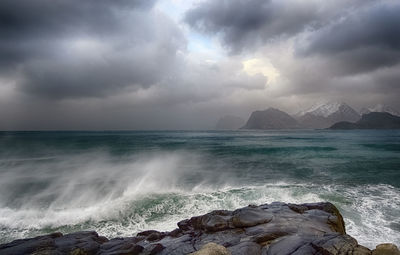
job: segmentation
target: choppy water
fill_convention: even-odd
[[[400,244],[400,131],[323,131],[214,132],[210,131],[194,132],[167,131],[163,132],[0,132],[0,243],[56,231],[68,232],[93,229],[108,237],[130,236],[144,229],[173,230],[177,221],[196,215],[202,214],[214,209],[232,209],[250,204],[258,204],[279,201],[299,203],[304,202],[329,201],[338,206],[344,216],[348,233],[358,239],[360,243],[372,248],[378,243],[389,242]]]

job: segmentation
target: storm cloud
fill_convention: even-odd
[[[337,1],[333,4],[326,1],[306,1],[288,0],[284,1],[270,0],[251,0],[215,1],[209,0],[201,3],[187,12],[184,20],[193,28],[205,33],[217,34],[232,53],[238,53],[247,49],[254,50],[254,47],[261,46],[266,43],[281,39],[287,39],[294,35],[307,30],[314,30],[323,27],[329,23],[331,19],[338,18],[345,12],[351,11],[353,8],[357,8],[370,1]]]
[[[11,0],[0,2],[0,32],[2,36],[0,40],[0,67],[3,75],[17,76],[20,83],[19,89],[32,94],[55,99],[60,98],[98,96],[108,95],[127,87],[148,87],[158,82],[166,75],[177,60],[176,55],[178,51],[184,49],[186,42],[180,31],[172,21],[162,14],[154,12],[152,8],[154,1],[127,1],[123,0],[111,1],[58,1],[47,0],[31,1]]]
[[[293,113],[321,99],[345,101],[356,108],[384,103],[399,109],[400,78],[400,3],[396,0],[339,0],[335,1],[313,0],[220,0],[89,0],[85,1],[69,0],[2,0],[0,7],[0,129],[190,129],[213,128],[219,117],[229,114],[247,118],[251,112],[272,106]]]
[[[206,0],[195,6],[185,14],[185,22],[196,31],[218,37],[230,54],[237,55],[256,55],[268,58],[279,71],[281,77],[280,90],[276,96],[303,98],[331,98],[359,102],[359,97],[372,98],[376,95],[376,100],[385,100],[398,106],[395,99],[399,92],[399,82],[396,73],[400,73],[399,65],[400,57],[400,3],[396,1],[296,1],[252,0],[216,1]]]
[[[393,66],[400,62],[400,14],[400,4],[398,1],[394,2],[388,2],[382,1],[370,5],[360,9],[326,27],[320,29],[310,34],[306,41],[304,48],[298,47],[298,53],[302,56],[319,55],[329,57],[340,64],[343,69],[347,70],[347,73],[351,73],[372,71],[378,68]]]
[[[202,32],[214,34],[220,37],[224,45],[233,53],[239,53],[243,51],[252,51],[267,44],[292,39],[294,40],[295,56],[299,58],[313,56],[327,57],[335,65],[337,74],[349,74],[370,71],[383,67],[395,66],[400,60],[400,11],[400,3],[396,1],[338,1],[334,4],[323,1],[291,1],[235,0],[233,1],[205,1],[187,12],[185,20],[191,27]]]

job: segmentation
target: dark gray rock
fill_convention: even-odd
[[[245,241],[233,246],[229,247],[228,249],[231,253],[233,255],[252,254],[260,254],[261,252],[261,245],[258,244],[250,241]]]
[[[234,211],[219,210],[203,215],[184,220],[178,223],[179,228],[169,232],[161,232],[154,230],[140,232],[134,237],[108,239],[100,236],[96,232],[90,231],[67,234],[55,233],[28,239],[16,240],[7,244],[0,245],[0,255],[39,254],[105,255],[128,254],[187,254],[197,252],[196,254],[207,254],[207,250],[223,254],[298,254],[307,254],[336,255],[347,254],[370,255],[372,251],[359,245],[355,239],[346,234],[343,219],[336,207],[330,203],[290,204],[276,202],[257,206],[250,206],[238,209]]]
[[[17,240],[7,244],[0,245],[0,255],[7,255],[34,254],[38,255],[41,254],[86,254],[88,255],[95,254],[99,251],[100,247],[103,243],[107,243],[108,239],[100,236],[95,231],[84,231],[65,235],[58,233],[27,239]]]

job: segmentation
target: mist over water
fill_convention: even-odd
[[[0,132],[0,243],[55,231],[70,232],[90,229],[108,237],[129,236],[146,229],[173,230],[178,221],[216,209],[234,209],[242,206],[280,201],[293,203],[327,201],[334,203],[344,216],[348,233],[354,237],[363,245],[373,248],[376,244],[384,242],[400,243],[400,131],[318,131],[218,132],[166,132]]]

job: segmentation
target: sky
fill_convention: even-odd
[[[274,107],[291,113],[295,113],[320,101],[343,101],[357,109],[383,103],[400,110],[400,1],[396,0],[160,0],[1,0],[0,5],[0,130],[77,130],[212,129],[222,115],[235,115],[247,119],[252,111]]]

